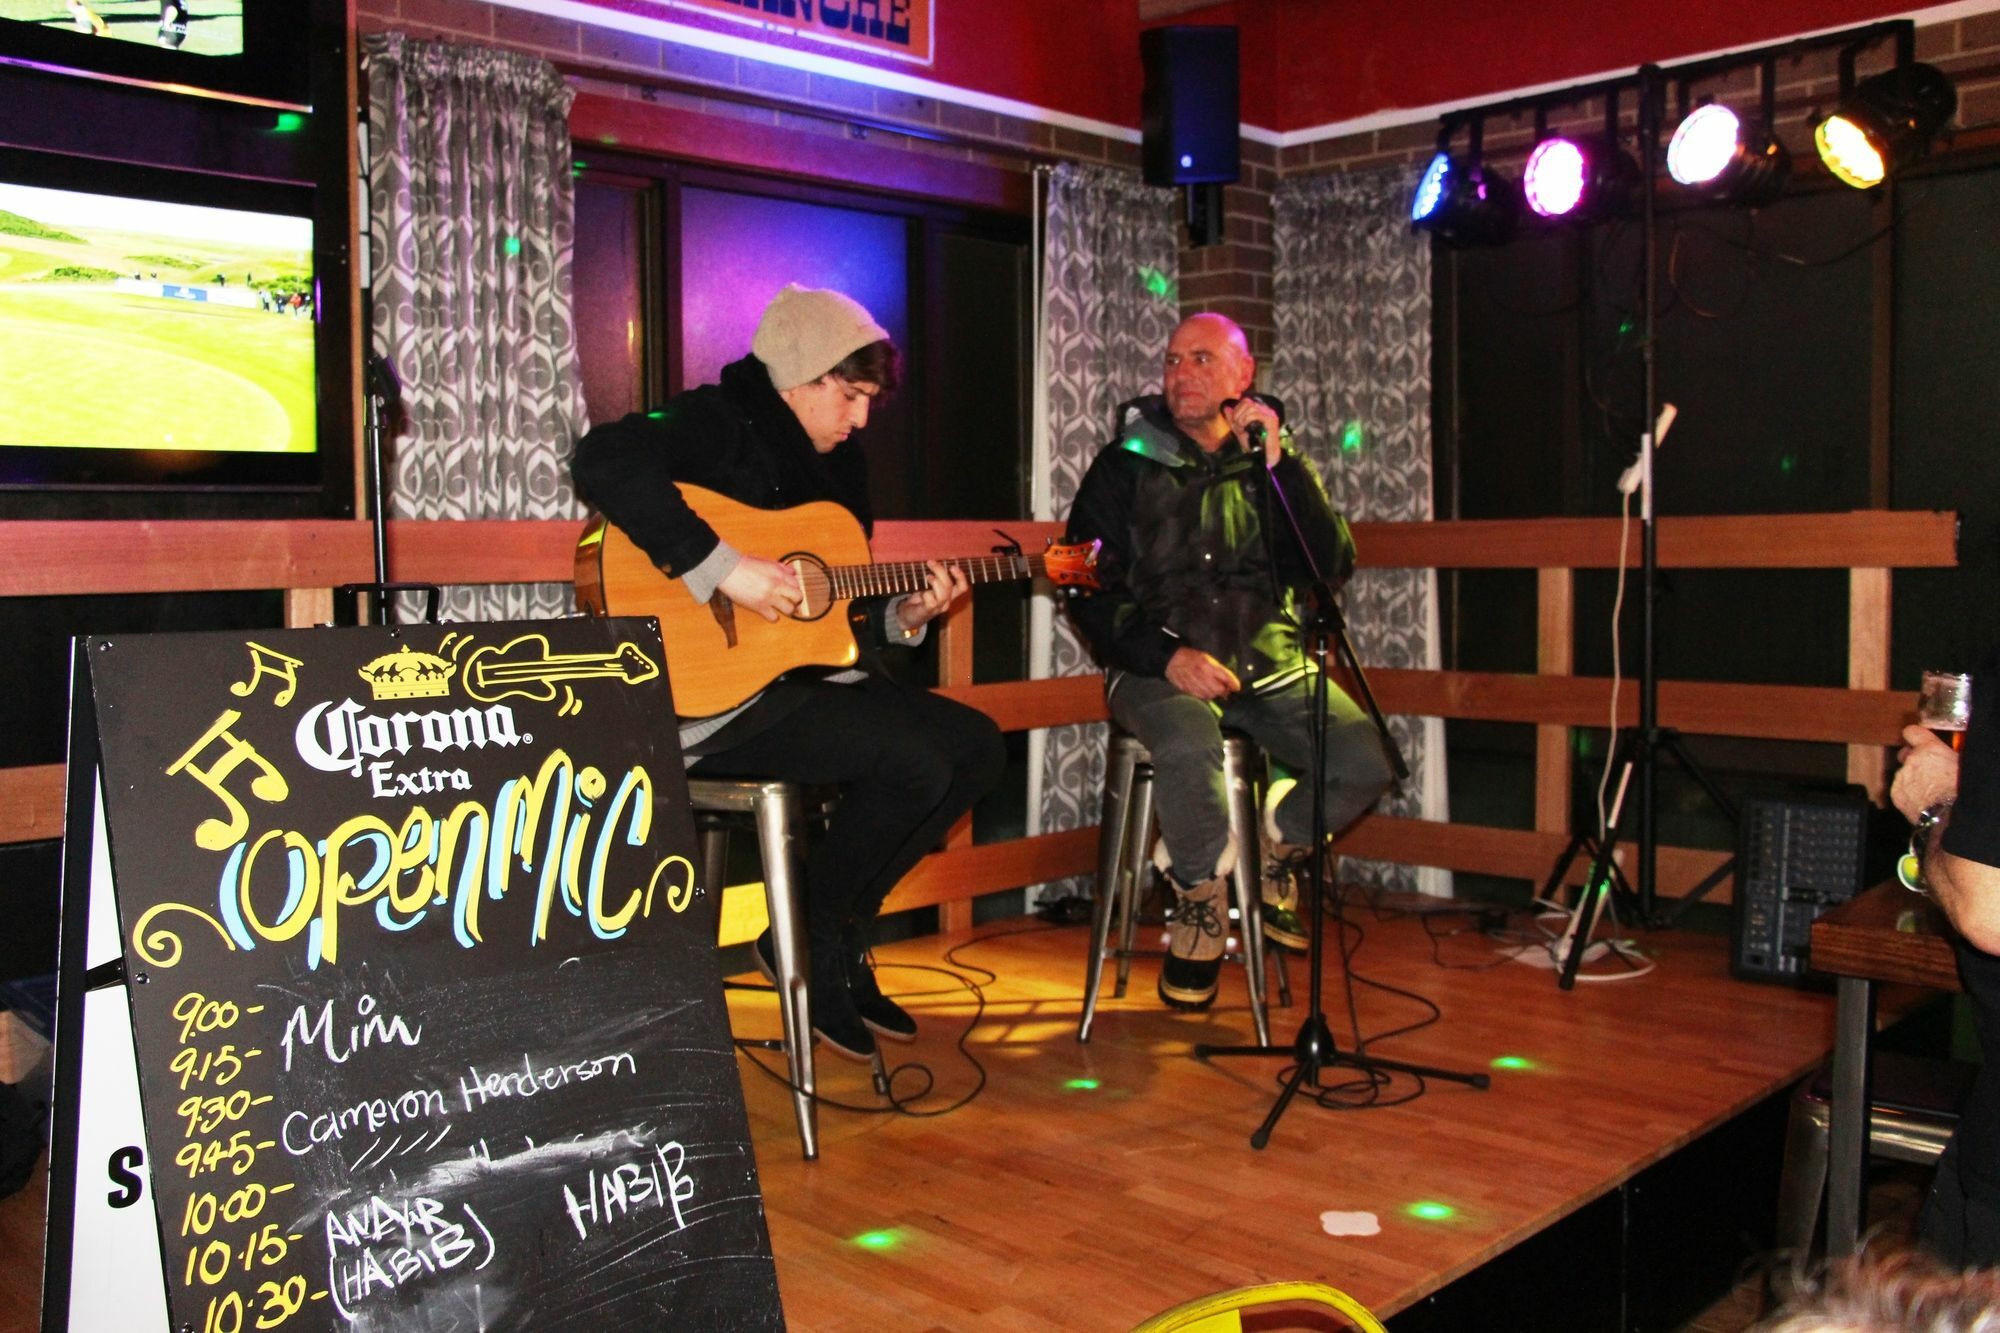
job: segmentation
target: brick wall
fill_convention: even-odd
[[[863,138],[877,147],[973,163],[1025,175],[1038,161],[1082,160],[1138,169],[1139,149],[1135,143],[667,42],[468,0],[356,0],[360,32],[397,30],[415,37],[479,43],[545,56],[564,70],[577,90],[657,106],[663,113],[758,124],[805,135]],[[1241,322],[1260,358],[1271,353],[1271,196],[1278,174],[1278,153],[1272,146],[1245,140],[1243,182],[1226,190],[1224,244],[1181,250],[1181,299],[1185,312],[1220,311]]]
[[[478,43],[541,55],[559,65],[579,90],[642,101],[680,114],[750,122],[815,134],[865,138],[873,144],[1025,173],[1038,161],[1075,159],[1138,167],[1138,145],[1044,123],[1027,121],[918,96],[594,26],[470,0],[357,0],[358,28],[363,32],[395,30],[419,37]]]

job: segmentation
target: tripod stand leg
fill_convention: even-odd
[[[1253,1149],[1262,1150],[1267,1146],[1272,1132],[1290,1102],[1309,1075],[1317,1073],[1317,1065],[1302,1060],[1295,1068],[1263,1121],[1253,1133],[1249,1141]]]
[[[1592,862],[1588,878],[1574,910],[1573,927],[1570,950],[1563,960],[1558,986],[1564,990],[1573,989],[1580,964],[1594,930],[1599,910],[1609,886],[1608,875],[1612,864],[1613,844],[1607,840]]]

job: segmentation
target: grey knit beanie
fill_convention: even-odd
[[[789,283],[774,297],[764,310],[752,341],[752,352],[768,369],[774,388],[781,392],[818,379],[858,349],[890,337],[864,307],[850,297],[829,289],[812,289]]]

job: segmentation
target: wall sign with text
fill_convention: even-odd
[[[653,8],[695,11],[879,54],[886,54],[926,64],[933,59],[932,0],[647,0]]]
[[[656,623],[635,618],[554,622],[112,637],[84,641],[112,879],[144,1123],[144,1176],[157,1226],[173,1330],[772,1328],[782,1319],[714,946],[718,895],[695,879],[694,835]],[[71,1164],[79,1199],[93,1189],[86,1161]]]

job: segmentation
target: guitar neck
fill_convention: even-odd
[[[839,599],[907,594],[922,590],[928,585],[929,573],[926,563],[920,560],[859,565],[836,566],[829,569],[834,596]],[[1025,554],[991,555],[949,559],[949,563],[959,568],[971,584],[1028,580],[1046,575],[1048,562],[1043,554]]]

